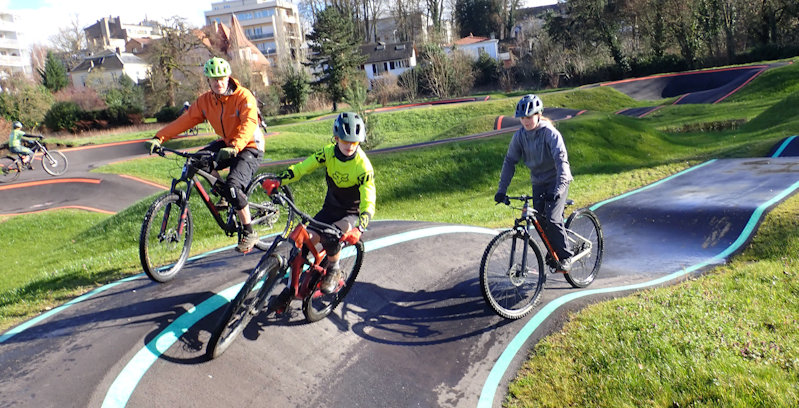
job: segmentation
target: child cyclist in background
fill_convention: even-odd
[[[336,226],[344,233],[342,240],[352,244],[357,243],[362,233],[375,213],[376,193],[373,168],[365,153],[359,145],[366,137],[365,123],[355,112],[340,113],[334,123],[333,130],[335,141],[299,163],[291,166],[279,176],[279,180],[267,180],[264,184],[265,191],[270,194],[281,184],[290,184],[321,167],[326,167],[326,180],[328,188],[322,209],[314,216],[315,220]],[[322,282],[321,289],[324,293],[330,293],[334,291],[340,278],[339,255],[340,247],[338,238],[325,236],[311,226],[309,230],[313,244],[321,242],[328,259],[328,272]]]
[[[522,126],[512,137],[502,168],[498,188],[494,198],[497,203],[508,202],[506,192],[515,172],[516,163],[521,159],[529,169],[532,184],[533,206],[546,220],[542,225],[559,259],[558,270],[564,272],[570,271],[572,251],[566,245],[566,233],[563,221],[563,214],[572,176],[566,148],[562,135],[553,125],[551,121],[542,116],[543,104],[538,96],[530,94],[519,99],[514,117],[520,118]]]

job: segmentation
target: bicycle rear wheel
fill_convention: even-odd
[[[363,261],[364,247],[363,242],[359,241],[354,245],[344,247],[341,251],[341,255],[339,261],[342,273],[337,290],[329,294],[325,294],[318,288],[321,281],[321,276],[317,275],[314,282],[311,285],[314,291],[303,300],[303,312],[308,322],[315,322],[324,318],[330,314],[346,296],[354,283],[360,270]]]
[[[48,151],[42,155],[42,165],[44,170],[49,174],[53,176],[63,175],[67,170],[68,166],[68,162],[66,156],[59,151]]]
[[[600,224],[596,215],[590,209],[582,208],[576,210],[570,215],[565,224],[569,243],[576,259],[569,270],[565,275],[566,280],[575,288],[581,288],[590,285],[595,279],[600,268],[603,252],[603,236]],[[579,255],[585,252],[583,256]]]
[[[181,207],[178,195],[168,193],[157,198],[150,207],[145,215],[141,230],[139,244],[139,252],[142,268],[151,279],[158,282],[167,282],[173,279],[183,266],[189,255],[193,233],[193,226],[190,209],[186,207],[186,219],[181,219]]]
[[[281,277],[281,261],[276,257],[268,254],[263,257],[245,282],[236,296],[225,311],[220,324],[210,338],[207,350],[208,357],[212,359],[220,356],[233,342],[244,329],[252,318],[258,311],[255,305],[262,304],[260,300],[270,294]]]
[[[534,307],[540,298],[546,278],[543,256],[539,247],[533,240],[528,241],[531,251],[527,252],[526,266],[522,267],[522,259],[525,241],[523,235],[515,230],[508,230],[497,235],[487,246],[483,255],[480,268],[481,291],[485,300],[497,314],[508,319],[518,319],[528,314]]]
[[[295,215],[293,210],[287,204],[279,205],[273,202],[272,198],[264,191],[261,184],[265,179],[277,177],[273,174],[267,173],[263,173],[255,177],[251,182],[247,189],[247,193],[253,228],[258,233],[260,240],[255,246],[262,250],[266,250],[272,237],[279,235],[285,236],[292,230]],[[293,195],[290,189],[286,186],[281,186],[280,189],[287,197],[293,201]]]
[[[10,157],[4,157],[0,159],[0,183],[11,182],[17,179],[22,170],[21,167],[21,163],[17,161]]]

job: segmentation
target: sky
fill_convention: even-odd
[[[210,10],[212,1],[194,0],[143,0],[127,1],[105,0],[0,0],[0,9],[19,15],[21,28],[27,43],[50,45],[50,38],[59,33],[59,29],[69,27],[76,16],[81,27],[88,27],[104,17],[120,17],[123,24],[135,24],[145,19],[162,22],[171,17],[177,15],[184,18],[190,26],[204,26],[204,12]]]
[[[69,27],[76,16],[81,27],[90,26],[103,17],[120,17],[123,24],[135,24],[145,19],[162,22],[175,15],[185,18],[189,25],[198,27],[204,25],[204,12],[210,10],[212,1],[206,0],[143,0],[127,1],[105,0],[0,0],[0,10],[9,11],[19,16],[23,33],[28,44],[50,45],[50,38],[58,34],[60,29]],[[526,7],[554,4],[557,0],[522,0]]]

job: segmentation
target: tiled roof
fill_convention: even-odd
[[[471,34],[467,37],[465,37],[455,41],[454,44],[457,45],[466,45],[487,41],[491,40],[490,39],[485,37],[474,36]]]
[[[365,44],[360,46],[361,53],[368,58],[365,63],[371,63],[389,61],[408,59],[413,55],[413,42],[407,42],[388,44],[380,42],[378,43]]]

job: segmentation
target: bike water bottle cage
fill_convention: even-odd
[[[543,103],[539,97],[532,94],[528,94],[521,98],[517,104],[516,108],[515,117],[517,118],[528,117],[538,113],[543,113]]]

